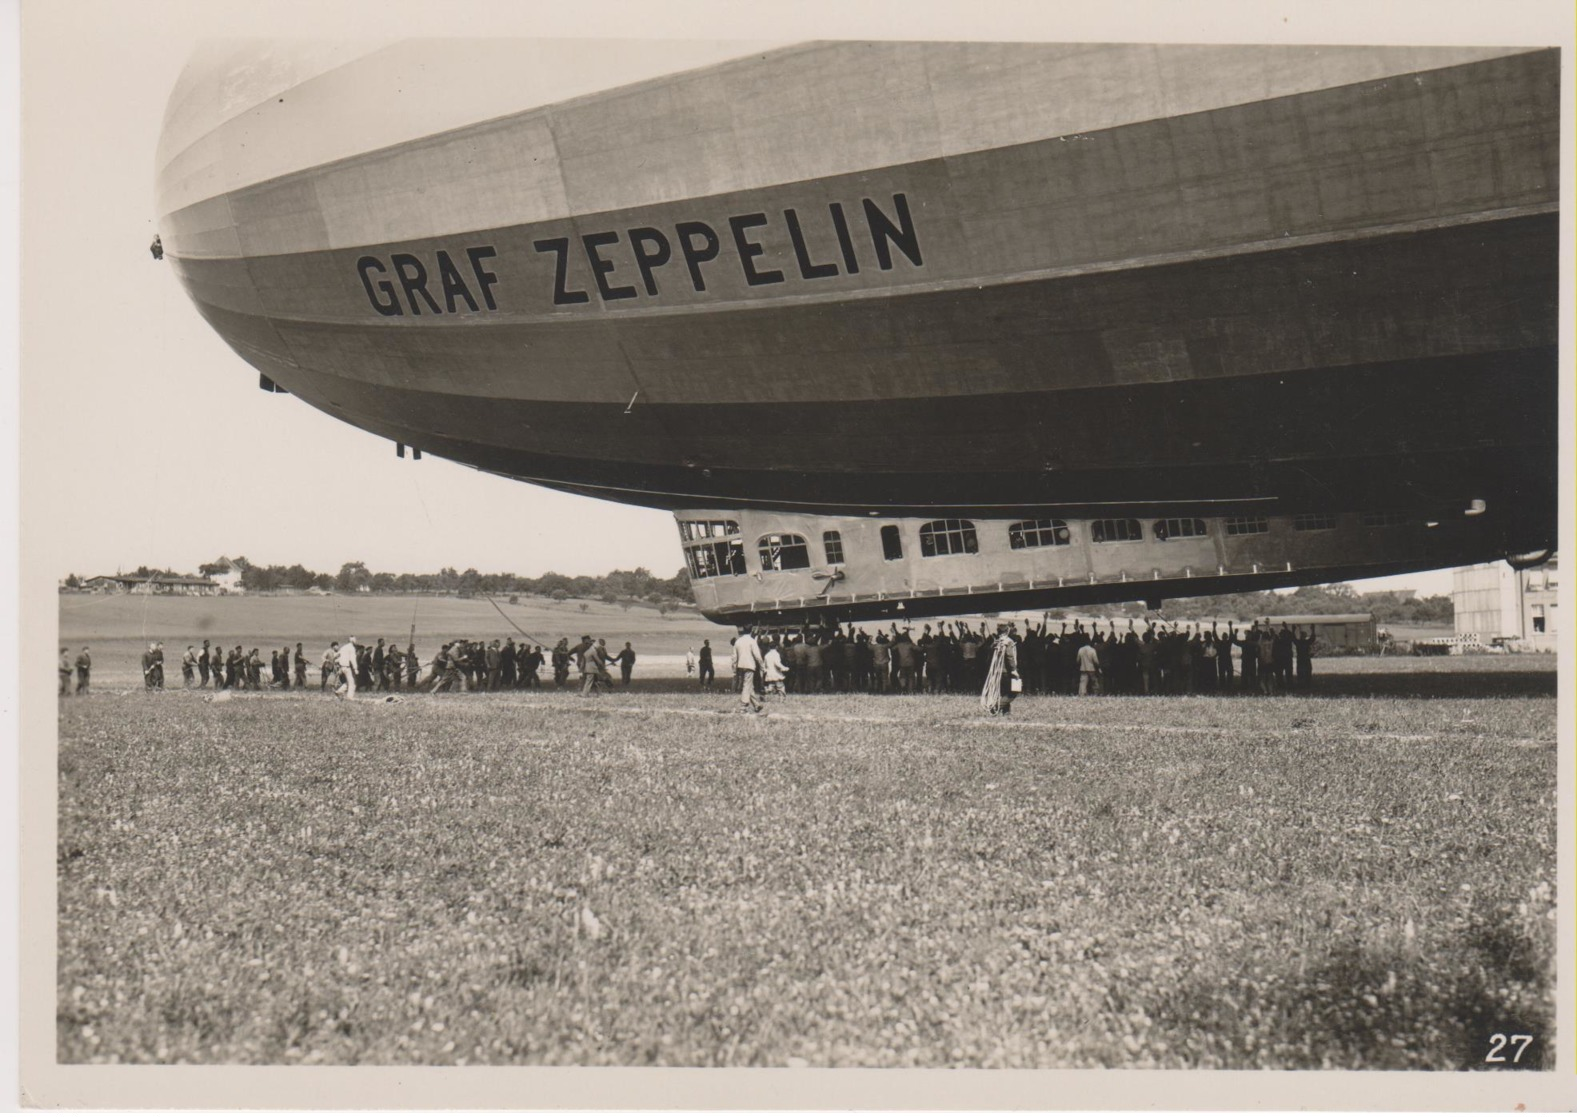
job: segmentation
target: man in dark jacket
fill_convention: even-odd
[[[495,639],[487,647],[484,654],[485,672],[485,681],[484,688],[488,691],[497,691],[501,680],[502,662],[502,654],[500,641]]]

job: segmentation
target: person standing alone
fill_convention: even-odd
[[[757,683],[764,665],[764,659],[752,628],[748,626],[741,629],[734,645],[734,665],[741,712],[761,716],[765,711],[757,693]]]
[[[698,681],[702,689],[711,690],[715,676],[712,650],[708,639],[704,641],[699,653]]]

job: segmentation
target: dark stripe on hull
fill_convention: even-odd
[[[1554,523],[1557,443],[1554,347],[1480,357],[1420,361],[1238,379],[935,400],[896,400],[828,405],[634,406],[628,415],[604,405],[526,403],[375,388],[349,381],[312,380],[308,401],[338,417],[398,441],[493,472],[657,507],[718,506],[808,508],[856,512],[1058,508],[1071,515],[1095,515],[1126,504],[1135,515],[1164,511],[1170,502],[1216,502],[1215,512],[1278,510],[1451,508],[1475,498],[1535,523]],[[663,447],[672,431],[689,431],[705,454],[691,461],[641,462],[642,454]]]

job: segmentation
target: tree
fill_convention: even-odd
[[[589,608],[589,604],[585,602],[579,602],[579,611],[583,613],[587,612]]]
[[[303,590],[309,588],[315,584],[318,576],[298,563],[291,566],[284,571],[282,579],[284,584],[291,588]]]
[[[364,562],[357,561],[344,563],[335,582],[336,588],[344,592],[358,592],[362,586],[370,584],[371,575]]]
[[[81,581],[75,573],[70,573],[65,580],[65,587],[73,589],[81,588]]]
[[[563,588],[557,588],[551,591],[550,598],[557,603],[563,603],[568,599],[569,595],[567,591]]]
[[[280,588],[282,568],[275,566],[268,567],[249,565],[242,572],[240,582],[242,587],[250,591],[272,592]]]

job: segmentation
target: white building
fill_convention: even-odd
[[[219,588],[222,593],[244,593],[241,583],[242,569],[236,563],[222,556],[215,562],[206,566],[205,573]]]
[[[1475,635],[1486,645],[1497,639],[1509,642],[1516,651],[1555,651],[1557,646],[1558,562],[1552,558],[1541,566],[1519,571],[1504,562],[1482,564],[1461,568],[1453,572],[1453,598],[1455,631],[1458,636]]]

